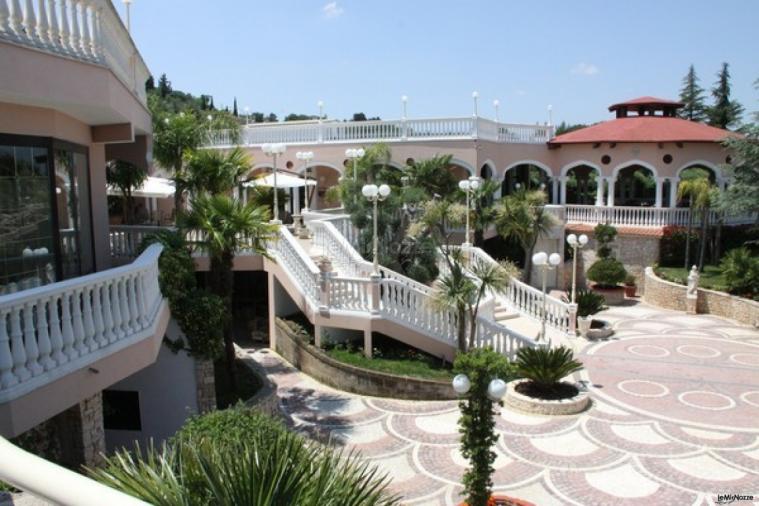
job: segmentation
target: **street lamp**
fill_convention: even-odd
[[[378,212],[378,202],[383,201],[391,194],[391,188],[386,184],[381,184],[379,187],[374,184],[367,184],[362,187],[362,192],[363,196],[373,203],[373,275],[379,275],[378,254],[378,230],[377,226]]]
[[[345,156],[353,160],[353,178],[355,182],[357,175],[357,167],[356,169],[357,159],[358,159],[364,156],[365,152],[363,148],[353,149],[355,148],[350,148],[345,150]]]
[[[303,161],[305,165],[304,171],[305,177],[305,192],[306,204],[303,211],[308,212],[310,203],[308,183],[309,179],[309,168],[308,163],[314,158],[314,153],[310,151],[302,152],[296,152],[296,158]]]
[[[471,247],[472,245],[470,241],[470,212],[471,206],[470,202],[474,203],[473,197],[475,192],[480,186],[480,179],[474,175],[466,179],[459,181],[459,188],[466,193],[466,219],[465,240],[462,246],[465,249]]]
[[[569,234],[567,237],[567,242],[573,249],[573,261],[572,282],[571,303],[574,304],[576,299],[576,280],[577,260],[578,250],[585,246],[588,242],[588,238],[587,235],[583,234],[578,237],[574,234]]]
[[[552,121],[552,105],[548,105],[547,107],[548,117],[548,125],[551,126],[552,126],[553,122]]]
[[[473,116],[476,118],[478,115],[478,101],[479,93],[475,90],[472,94],[474,108],[473,111]]]
[[[324,102],[321,100],[320,99],[317,103],[317,105],[319,109],[319,121],[321,122],[322,118],[323,120],[323,116]]]
[[[278,209],[278,198],[277,175],[277,160],[278,156],[284,154],[286,150],[286,145],[281,143],[270,144],[268,143],[262,146],[262,150],[266,156],[271,156],[273,160],[273,181],[274,203],[273,219],[271,222],[276,224],[280,224]]]
[[[131,34],[131,22],[130,7],[132,3],[133,0],[122,0],[125,5],[126,9],[126,24],[127,32]]]
[[[246,118],[246,126],[249,125],[250,114],[249,113],[250,109],[249,106],[245,106],[244,109],[245,114]]]
[[[546,293],[547,273],[557,267],[561,261],[561,256],[557,253],[548,254],[542,251],[535,253],[532,257],[532,263],[541,270],[542,276],[542,299],[541,322],[541,328],[536,340],[540,341],[545,339],[546,331]]]
[[[497,124],[499,121],[499,110],[500,102],[497,98],[493,101],[493,105],[495,109],[495,120]]]
[[[506,382],[499,378],[493,378],[488,385],[487,395],[492,401],[497,402],[501,400],[505,395],[507,390],[507,386]],[[452,381],[452,386],[455,392],[459,395],[465,395],[471,390],[471,381],[466,374],[457,374]]]
[[[400,119],[405,120],[407,117],[407,106],[408,98],[406,95],[402,95],[404,96],[401,96],[402,108],[402,118]]]

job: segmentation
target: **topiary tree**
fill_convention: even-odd
[[[468,378],[470,387],[458,404],[461,414],[458,424],[461,437],[461,453],[470,463],[463,477],[464,493],[468,506],[487,506],[492,492],[492,475],[494,471],[493,465],[496,455],[492,448],[499,438],[495,430],[494,409],[496,405],[502,406],[502,402],[491,398],[488,393],[491,382],[496,379],[507,381],[513,378],[513,369],[505,357],[489,348],[478,348],[457,356],[454,365],[454,372],[464,375]]]
[[[595,283],[601,288],[614,288],[625,280],[627,273],[622,263],[611,255],[612,251],[610,246],[617,234],[616,228],[607,224],[598,224],[594,230],[594,237],[597,243],[597,252],[598,260],[591,265],[587,272],[587,278]]]

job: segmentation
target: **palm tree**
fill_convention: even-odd
[[[238,147],[226,153],[219,150],[201,150],[189,155],[186,166],[184,185],[189,192],[195,196],[205,193],[212,195],[227,193],[237,185],[240,178],[247,174],[251,167],[250,159],[246,153]]]
[[[504,294],[508,288],[510,279],[516,272],[516,268],[511,264],[494,264],[481,262],[483,263],[475,263],[470,270],[479,281],[479,285],[474,302],[470,307],[470,318],[469,349],[472,349],[475,345],[477,329],[477,319],[480,303],[483,297],[486,293],[497,294]]]
[[[179,213],[182,208],[182,197],[185,190],[185,160],[187,156],[197,149],[202,140],[203,130],[196,116],[191,113],[181,113],[176,115],[166,117],[162,119],[158,118],[154,123],[153,150],[153,156],[160,165],[171,171],[175,184],[174,205],[175,213]]]
[[[495,211],[495,222],[497,230],[503,238],[516,240],[524,251],[524,267],[523,276],[526,283],[530,284],[532,264],[531,259],[535,245],[540,237],[547,234],[550,229],[555,223],[555,218],[545,210],[546,198],[545,192],[541,190],[529,190],[521,189],[509,195],[501,200]]]
[[[457,316],[457,340],[459,352],[466,352],[467,346],[467,332],[466,325],[467,315],[471,306],[474,302],[478,289],[473,279],[466,275],[461,261],[454,260],[449,262],[449,271],[437,280],[433,300],[433,304],[442,310],[453,309]]]
[[[267,208],[241,202],[226,195],[202,195],[193,201],[192,210],[179,215],[178,224],[181,230],[197,232],[199,238],[191,243],[208,252],[210,259],[210,290],[223,299],[228,309],[227,314],[232,314],[232,299],[234,291],[233,261],[236,254],[245,248],[268,258],[267,242],[275,239],[278,226],[269,222],[270,216]],[[227,322],[224,335],[226,360],[232,384],[236,385],[234,374],[234,347],[231,325]]]
[[[484,236],[485,231],[495,218],[495,209],[493,203],[493,196],[500,186],[499,183],[493,180],[483,180],[478,188],[474,193],[474,217],[473,224],[475,240],[474,241],[475,246],[483,247],[485,241]]]
[[[703,270],[707,236],[709,223],[709,218],[712,196],[712,185],[707,177],[696,177],[698,178],[688,179],[681,181],[678,187],[678,198],[689,197],[689,202],[690,214],[694,211],[699,211],[701,215],[701,223],[699,260],[698,265],[699,270]],[[689,262],[689,248],[686,244],[686,270]],[[691,241],[689,234],[687,244]],[[689,217],[689,226],[691,221]]]
[[[147,178],[147,170],[144,168],[123,160],[116,159],[108,162],[106,166],[106,178],[108,185],[115,187],[121,193],[122,199],[122,215],[126,224],[133,224],[133,191],[144,183]]]

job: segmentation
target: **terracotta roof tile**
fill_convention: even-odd
[[[655,116],[632,116],[603,122],[558,136],[551,140],[549,144],[591,143],[602,142],[719,142],[730,136],[739,136],[739,134],[691,121],[678,118]]]

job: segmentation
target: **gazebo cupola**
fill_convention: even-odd
[[[609,107],[609,111],[616,111],[616,117],[621,118],[643,116],[676,117],[677,110],[683,107],[684,103],[654,97],[646,96],[620,103],[614,104]]]

